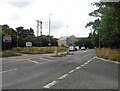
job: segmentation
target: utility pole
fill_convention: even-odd
[[[37,21],[37,38],[39,35],[39,20],[35,20]]]
[[[41,20],[39,21],[40,25],[40,33],[42,37],[42,21]]]
[[[38,40],[39,32],[42,37],[42,21],[40,20],[36,20],[37,22],[37,47],[39,43]],[[39,26],[40,28],[40,33],[39,30]]]
[[[36,20],[37,22],[37,38],[39,35],[39,26],[40,28],[40,35],[42,35],[42,21],[40,20]]]

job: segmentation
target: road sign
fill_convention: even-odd
[[[32,45],[32,42],[26,42],[26,46],[29,47],[33,46]]]
[[[7,35],[3,36],[3,42],[11,42],[12,40],[11,35]]]
[[[50,46],[52,44],[49,43],[48,45]]]

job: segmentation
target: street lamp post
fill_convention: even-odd
[[[51,15],[53,14],[49,14],[49,45],[48,43],[49,47],[50,50],[50,44],[51,46],[50,39],[50,35],[51,23]]]
[[[18,29],[17,31],[17,48],[18,46]]]

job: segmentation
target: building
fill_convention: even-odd
[[[58,43],[59,47],[66,46],[66,47],[71,45],[74,46],[75,46],[75,42],[79,40],[73,35],[72,36],[68,36],[62,37],[58,40]]]

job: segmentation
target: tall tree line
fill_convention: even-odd
[[[49,35],[45,36],[47,35],[44,35],[36,37],[34,33],[34,30],[32,28],[28,29],[23,29],[25,28],[21,26],[16,28],[17,29],[10,28],[7,24],[3,24],[5,25],[2,25],[2,29],[0,31],[0,36],[3,36],[1,37],[2,39],[2,50],[5,50],[10,49],[14,47],[24,47],[26,46],[26,42],[32,42],[32,45],[35,46],[39,47],[42,46],[48,46],[49,40],[50,37],[51,42],[51,46],[55,46],[59,45],[57,43],[57,39],[52,36],[48,37],[50,36]],[[5,42],[4,43],[3,38],[5,35],[11,35],[12,41],[10,42]]]
[[[118,2],[100,2],[98,3],[96,2],[91,5],[98,7],[98,9],[93,11],[94,12],[89,13],[89,16],[95,17],[97,19],[93,21],[92,21],[88,23],[87,23],[85,27],[91,26],[93,30],[93,33],[91,35],[92,40],[95,46],[98,47],[103,47],[116,48],[120,48],[120,3]]]

